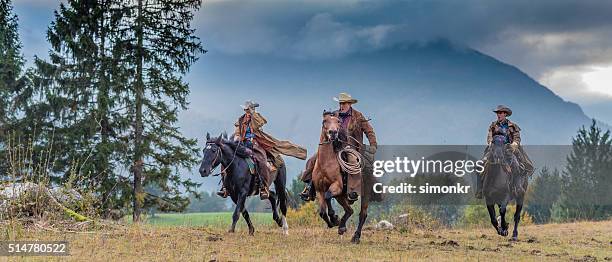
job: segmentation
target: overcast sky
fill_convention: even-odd
[[[354,53],[381,49],[405,42],[421,42],[442,38],[473,48],[517,67],[565,99],[577,103],[583,107],[587,115],[612,123],[612,1],[568,1],[560,0],[538,1],[483,1],[206,1],[195,17],[194,26],[204,45],[209,51],[236,55],[252,53],[301,59],[326,61]],[[20,19],[20,28],[24,54],[30,62],[34,54],[44,56],[48,47],[45,38],[45,31],[52,18],[59,1],[47,0],[13,0]]]

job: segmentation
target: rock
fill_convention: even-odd
[[[85,221],[90,219],[75,212],[71,207],[78,207],[83,198],[75,189],[55,188],[51,189],[39,184],[28,182],[15,182],[4,185],[0,188],[0,218],[2,218],[2,214],[8,213],[9,209],[13,211],[12,213],[21,216],[30,216],[28,215],[44,212],[53,212],[66,215],[73,218],[78,221]],[[35,213],[33,209],[37,209]],[[42,205],[39,203],[45,203]]]
[[[16,183],[11,183],[3,186],[0,190],[0,212],[3,213],[7,212],[11,200],[15,200],[19,198],[27,192],[32,192],[36,191],[39,187],[37,184],[29,182],[20,182]]]
[[[375,227],[378,230],[392,230],[394,228],[393,224],[386,220],[382,220],[378,222]]]
[[[57,201],[66,206],[72,206],[76,203],[80,203],[83,199],[82,195],[77,191],[74,189],[68,189],[61,187],[56,187],[58,188],[53,188],[49,190],[51,194]]]

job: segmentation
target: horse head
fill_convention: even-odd
[[[322,130],[328,141],[334,141],[338,140],[338,136],[341,128],[340,119],[331,112],[327,111],[324,111],[323,116],[323,120],[322,124],[323,126],[323,130]]]
[[[206,177],[210,175],[213,169],[215,169],[221,162],[222,152],[222,148],[221,148],[223,140],[223,136],[221,135],[215,138],[211,138],[209,133],[207,133],[206,138],[206,145],[203,151],[203,158],[200,166],[199,171],[202,177]]]
[[[493,140],[491,146],[491,155],[494,163],[500,163],[503,161],[504,157],[505,141],[505,137],[501,135],[495,135],[494,137],[493,135]]]

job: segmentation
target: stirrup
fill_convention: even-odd
[[[352,192],[347,194],[347,200],[353,202],[357,200],[359,196],[358,193],[354,192]]]
[[[299,193],[300,198],[304,201],[313,201],[314,199],[314,198],[311,194],[311,189],[309,185],[307,185],[301,193]]]
[[[223,198],[227,198],[228,197],[227,190],[225,188],[225,187],[223,188],[215,194]]]
[[[263,200],[264,200],[269,198],[269,190],[266,188],[260,188],[259,195],[260,195],[260,199]]]

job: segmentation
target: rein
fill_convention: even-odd
[[[237,146],[233,153],[233,155],[231,160],[229,164],[221,170],[220,174],[224,173],[231,165],[233,162],[236,156],[238,148],[242,143],[242,141],[239,141]],[[214,164],[220,156],[221,158],[222,156],[222,151],[221,147],[218,148],[220,149],[216,152],[215,157],[212,163]],[[214,142],[210,143],[207,142],[206,144],[215,144]],[[219,164],[223,165],[222,163]]]

